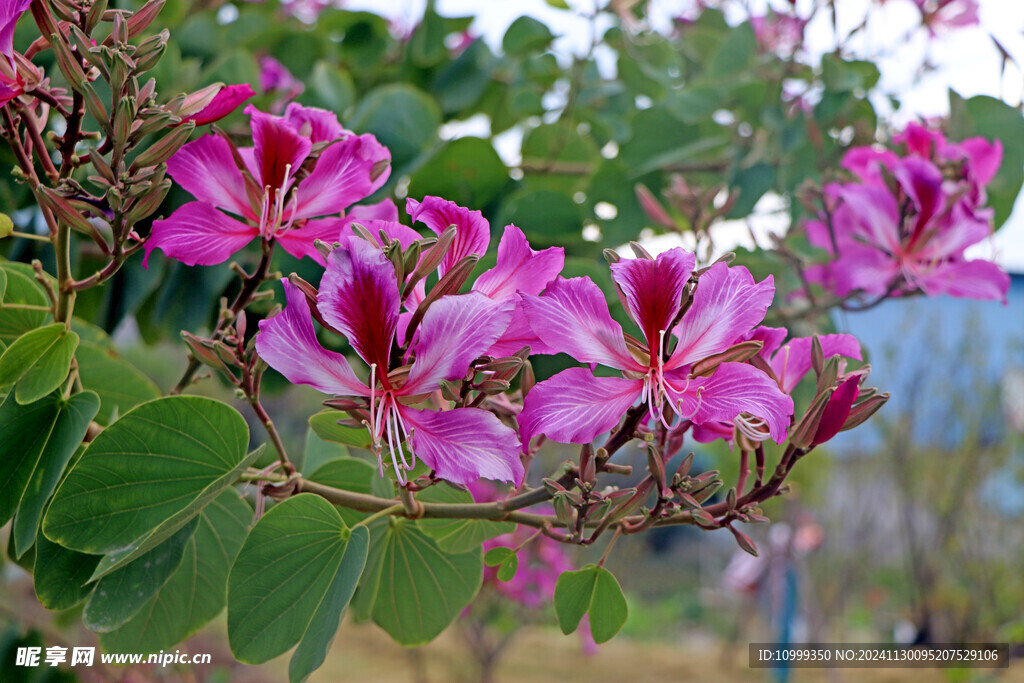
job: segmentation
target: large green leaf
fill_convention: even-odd
[[[161,393],[157,386],[144,374],[118,355],[114,350],[106,348],[98,344],[83,341],[79,345],[76,355],[81,382],[85,388],[94,391],[100,398],[100,409],[95,419],[102,424],[106,424],[117,415],[122,415],[129,410],[139,404],[159,397]]]
[[[69,460],[84,437],[89,423],[99,406],[98,398],[92,392],[82,392],[67,400],[57,397],[48,398],[26,406],[19,406],[10,396],[0,408],[0,526],[17,514],[12,536],[18,557],[33,544],[42,510],[60,480]]]
[[[516,526],[513,522],[498,522],[476,519],[424,519],[419,522],[419,526],[425,534],[433,538],[441,550],[448,553],[464,553],[479,549],[484,541],[508,533],[514,533]],[[474,502],[472,495],[467,491],[459,490],[445,484],[440,484],[426,489],[417,495],[417,499],[424,502],[470,504]]]
[[[444,630],[476,595],[482,582],[482,554],[480,550],[458,554],[445,553],[412,522],[393,517],[388,519],[387,527],[375,534],[363,581],[354,606],[357,617],[370,617],[397,642],[406,646],[415,646],[429,642]]]
[[[33,330],[16,339],[0,356],[0,386],[15,385],[15,399],[21,404],[31,403],[45,396],[58,387],[68,375],[71,361],[78,343],[78,335],[67,330],[63,324],[57,323]]]
[[[364,568],[369,548],[369,532],[364,525],[352,530],[337,573],[324,599],[313,616],[307,629],[289,662],[289,679],[294,683],[306,680],[311,673],[322,665],[340,624],[341,619],[353,595]]]
[[[304,637],[318,611],[335,596],[331,594],[345,553],[350,532],[335,508],[324,499],[312,494],[299,494],[278,504],[262,517],[247,537],[231,569],[228,582],[228,635],[232,652],[239,661],[252,664],[265,662],[285,652]]]
[[[232,489],[223,492],[201,512],[195,534],[187,542],[180,566],[152,599],[147,602],[131,620],[118,629],[100,636],[100,642],[105,651],[138,652],[155,652],[162,649],[168,649],[190,636],[219,613],[226,603],[227,581],[231,566],[246,536],[253,511]]]
[[[338,424],[338,420],[345,415],[338,411],[329,409],[318,412],[309,418],[309,423],[314,432],[323,440],[359,448],[369,448],[371,441],[368,430],[363,427],[349,427]]]
[[[82,552],[107,555],[97,569],[96,578],[150,550],[181,528],[218,494],[237,480],[239,473],[259,456],[261,449],[247,455],[248,428],[242,416],[230,406],[205,397],[177,396],[154,400],[138,406],[98,435],[58,490],[43,522],[44,533],[54,542]]]
[[[33,573],[33,581],[36,595],[40,603],[48,609],[58,611],[68,609],[84,601],[90,594],[95,586],[87,584],[102,556],[81,553],[63,547],[50,541],[40,532],[37,536],[34,546],[35,553]]]
[[[25,333],[41,326],[49,316],[45,309],[49,304],[46,294],[35,281],[31,268],[18,263],[0,262],[0,268],[4,272],[7,283],[6,291],[0,305],[0,341],[8,345]],[[41,309],[5,308],[5,304],[30,305]]]
[[[339,458],[348,457],[348,448],[341,444],[325,440],[319,437],[312,428],[308,428],[300,469],[304,473],[315,472],[319,467],[326,463]]]
[[[628,615],[627,604],[617,580],[611,573],[602,567],[591,564],[579,570],[562,572],[557,581],[554,596],[555,610],[562,632],[568,634],[575,631],[584,614],[589,613],[591,631],[596,643],[603,643],[612,638],[623,626]]]
[[[96,413],[99,405],[96,395],[91,392],[82,392],[66,400],[58,397],[50,397],[19,410],[29,416],[28,423],[22,422],[20,427],[12,426],[10,433],[0,426],[0,432],[11,436],[10,444],[19,450],[9,458],[0,456],[0,474],[9,466],[16,468],[14,472],[7,472],[10,476],[8,483],[21,481],[23,476],[28,475],[12,528],[12,539],[19,557],[31,546],[37,536],[44,509],[61,479],[70,460],[85,436],[90,422]],[[26,433],[26,428],[39,431]],[[13,409],[16,403],[8,401]]]
[[[357,133],[371,133],[391,151],[393,168],[400,169],[414,159],[435,141],[438,128],[442,119],[440,109],[436,101],[425,93],[407,84],[400,83],[381,86],[370,92],[363,98],[347,122],[347,126]]]
[[[7,283],[7,278],[6,271],[0,268],[0,303],[2,303],[6,293]]]
[[[410,197],[442,196],[463,206],[476,207],[486,206],[509,181],[508,171],[492,145],[485,140],[475,137],[463,137],[448,142],[412,174],[408,191]]]
[[[155,595],[180,566],[187,544],[195,532],[198,520],[194,518],[169,538],[133,561],[105,575],[97,583],[83,614],[83,621],[88,628],[96,632],[109,632],[122,626],[139,612],[149,598]]]
[[[344,457],[325,463],[306,477],[310,481],[340,489],[366,494],[373,494],[372,482],[377,475],[377,470],[368,462],[352,458]],[[367,513],[339,506],[338,510],[346,524],[352,526],[367,516]]]
[[[507,54],[520,56],[545,50],[553,40],[554,36],[546,25],[539,20],[526,16],[520,16],[509,27],[503,37],[502,44],[503,51]]]

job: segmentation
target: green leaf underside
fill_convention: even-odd
[[[97,632],[109,632],[127,623],[167,581],[175,573],[182,561],[186,545],[191,539],[197,527],[198,519],[193,518],[169,538],[133,561],[105,575],[97,583],[83,613],[83,621],[90,630]]]
[[[69,331],[61,324],[53,324],[30,331],[13,341],[0,357],[0,387],[15,385],[15,396],[18,403],[25,404],[31,403],[48,394],[59,386],[67,376],[71,360],[78,343],[77,335]]]
[[[514,532],[516,527],[515,523],[475,519],[424,519],[419,522],[419,527],[423,533],[434,539],[440,549],[445,552],[454,553],[465,553],[479,548],[484,541],[505,534]],[[424,502],[451,503],[469,504],[475,502],[468,491],[461,491],[445,484],[439,484],[423,491],[417,495],[418,499]]]
[[[378,525],[364,577],[353,608],[357,618],[371,618],[398,643],[407,646],[421,645],[430,641],[443,631],[476,595],[482,582],[482,554],[478,548],[472,552],[456,554],[444,552],[415,525],[404,520],[390,519],[385,529]]]
[[[6,277],[7,285],[3,300],[0,304],[0,342],[9,345],[25,333],[41,327],[49,315],[45,310],[20,309],[4,308],[3,304],[13,304],[39,306],[44,308],[50,305],[45,294],[32,277],[31,268],[27,266],[28,274],[18,267],[24,264],[2,262],[0,266]]]
[[[609,571],[596,565],[588,565],[579,570],[563,572],[556,583],[554,599],[556,613],[561,630],[565,635],[575,631],[582,617],[589,612],[591,632],[596,643],[603,643],[612,638],[624,626],[628,613],[627,605],[617,580]]]
[[[38,456],[24,490],[12,528],[12,537],[19,556],[32,545],[38,533],[44,509],[61,480],[69,462],[85,436],[90,422],[99,408],[99,400],[93,392],[81,392],[66,400],[55,397],[19,409],[25,411],[39,404],[53,413],[52,421],[37,423],[39,429],[34,438],[42,449],[37,451],[29,447],[29,452],[37,452]],[[0,427],[0,433],[11,437],[12,443],[24,445],[28,439],[23,433],[16,436]]]
[[[13,538],[19,556],[32,545],[39,523],[41,510],[57,485],[69,460],[84,436],[90,420],[98,407],[98,400],[95,394],[84,392],[67,401],[54,397],[21,407],[10,396],[0,408],[0,525],[4,524],[18,511]]]
[[[328,598],[347,546],[347,528],[336,509],[324,499],[312,494],[299,494],[279,503],[262,517],[247,537],[230,572],[228,584],[228,635],[232,652],[239,661],[254,664],[265,662],[285,652],[303,638],[314,616]]]
[[[65,548],[50,541],[41,531],[37,536],[34,546],[35,552],[33,579],[36,595],[42,605],[51,610],[63,610],[68,609],[84,601],[90,594],[94,586],[87,584],[102,556],[81,553]]]
[[[364,525],[353,529],[336,575],[320,606],[314,614],[306,631],[293,654],[289,664],[289,678],[292,683],[296,683],[306,680],[311,673],[322,665],[330,648],[345,611],[355,591],[364,568],[369,548],[369,531]]]
[[[226,603],[228,573],[246,536],[252,517],[252,509],[231,489],[223,492],[200,513],[196,531],[186,544],[180,566],[153,598],[146,603],[132,619],[118,629],[100,635],[100,643],[104,650],[116,652],[154,652],[168,649],[190,636],[221,612]]]
[[[239,474],[259,453],[245,454],[249,429],[240,414],[228,405],[203,397],[177,396],[158,399],[138,406],[101,432],[87,449],[58,490],[43,522],[43,531],[52,541],[81,552],[107,555],[97,569],[96,578],[141,555],[175,533],[219,493],[234,482]]]

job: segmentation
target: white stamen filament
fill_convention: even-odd
[[[285,209],[286,185],[290,176],[291,164],[287,164],[285,168],[284,180],[282,186],[275,191],[270,185],[265,185],[261,204],[260,225],[260,232],[266,238],[270,238],[280,231],[289,229],[293,222],[296,209],[295,202],[291,202],[288,207],[289,213],[288,220],[284,219]],[[275,192],[274,197],[271,201],[271,191]]]
[[[764,418],[741,414],[734,417],[734,424],[737,430],[750,440],[756,442],[761,442],[767,440],[770,435],[767,431],[760,429],[768,425]]]
[[[416,462],[415,456],[411,451],[411,436],[403,421],[396,401],[389,391],[385,391],[379,398],[376,391],[376,363],[370,364],[370,392],[369,421],[364,421],[370,431],[374,452],[378,458],[380,476],[383,476],[383,441],[386,439],[393,467],[400,484],[404,485],[407,482],[402,470],[412,470]],[[403,440],[410,445],[410,458],[407,459],[402,446]]]

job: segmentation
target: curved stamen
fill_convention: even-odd
[[[770,436],[769,432],[759,429],[767,426],[767,421],[763,418],[750,415],[745,416],[741,414],[736,416],[733,421],[736,428],[739,432],[752,441],[759,442],[767,440]]]

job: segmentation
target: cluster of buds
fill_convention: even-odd
[[[688,184],[681,174],[675,173],[670,176],[669,185],[662,192],[666,205],[661,203],[649,189],[642,184],[637,184],[635,190],[641,206],[647,215],[656,225],[675,232],[683,233],[692,231],[699,236],[706,235],[712,224],[729,213],[738,198],[736,193],[729,193],[724,201],[716,201],[728,187],[725,183],[719,183],[706,188]]]

